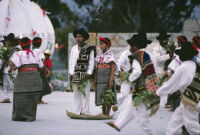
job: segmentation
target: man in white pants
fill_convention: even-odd
[[[130,60],[129,60],[128,56],[132,54],[133,52],[134,54],[134,46],[132,42],[130,41],[132,41],[131,38],[127,40],[127,42],[130,46],[130,49],[125,51],[121,54],[119,59],[118,62],[119,66],[121,70],[122,71],[127,73],[130,72],[131,68]],[[121,83],[120,92],[117,97],[117,104],[112,106],[113,111],[117,111],[118,107],[122,104],[124,100],[128,95],[129,94],[131,89],[131,85],[130,82],[125,81]]]
[[[192,135],[196,135],[200,134],[200,127],[198,119],[199,115],[200,105],[199,96],[200,98],[200,93],[199,89],[200,83],[199,77],[200,77],[199,71],[200,69],[196,69],[196,64],[192,60],[194,56],[198,53],[192,45],[191,43],[187,42],[185,42],[182,46],[182,47],[178,53],[181,61],[182,61],[182,63],[177,69],[170,79],[159,88],[156,93],[158,96],[162,96],[166,95],[171,94],[179,90],[182,94],[182,97],[181,102],[179,106],[172,115],[172,117],[170,120],[165,133],[167,135],[173,135],[184,125],[189,133]]]
[[[133,36],[132,41],[134,45],[135,51],[132,63],[132,72],[129,77],[130,82],[136,81],[135,90],[136,88],[136,93],[142,91],[146,91],[146,89],[142,83],[140,83],[141,76],[145,77],[146,76],[150,76],[154,79],[153,80],[149,80],[149,82],[156,80],[157,77],[155,71],[154,66],[151,59],[149,54],[144,50],[148,44],[152,43],[151,42],[150,40],[147,40],[146,35],[145,33],[140,33],[137,35]],[[116,121],[114,122],[111,121],[107,123],[109,125],[119,131],[125,126],[132,120],[138,118],[139,120],[140,127],[142,131],[145,135],[155,135],[155,133],[152,128],[150,124],[149,118],[150,116],[150,111],[147,110],[147,107],[143,102],[139,103],[137,107],[134,106],[132,99],[130,99],[126,104],[126,105],[125,109],[121,111]],[[137,94],[133,94],[133,98],[136,98],[134,97],[138,95]],[[139,89],[142,88],[144,89]]]
[[[12,48],[8,55],[9,55],[9,56],[8,60],[4,60],[5,63],[4,63],[2,67],[3,69],[3,91],[1,92],[2,94],[0,95],[4,95],[3,98],[4,96],[3,100],[0,101],[2,103],[10,103],[10,98],[9,100],[8,93],[14,92],[13,91],[14,86],[13,82],[12,82],[10,77],[9,74],[10,67],[8,66],[8,62],[11,57],[12,56],[14,52],[18,51],[19,50],[15,47],[16,43],[15,43],[16,41],[14,40],[16,40],[13,33],[8,34],[10,35],[4,36],[4,40],[3,41],[5,46],[8,47]]]
[[[3,88],[4,87],[0,85],[0,103],[9,103],[10,101],[8,94]],[[0,69],[2,67],[3,63],[3,62],[0,58]],[[3,73],[2,72],[2,74],[3,74]],[[3,80],[2,81],[3,83]]]
[[[79,29],[74,31],[73,34],[74,38],[76,38],[77,43],[79,43],[72,47],[70,56],[69,61],[69,76],[70,80],[72,83],[72,87],[74,91],[74,99],[76,106],[76,114],[81,115],[86,115],[89,113],[89,109],[90,89],[90,83],[89,79],[93,72],[94,68],[94,62],[95,46],[92,46],[84,42],[89,39],[89,33],[84,30],[86,29],[81,28]],[[82,80],[86,80],[87,79],[88,80],[85,88],[85,92],[86,96],[82,95],[81,91],[80,93],[78,89],[78,88]]]
[[[154,46],[152,53],[156,59],[157,63],[157,71],[158,77],[162,77],[165,71],[164,68],[165,68],[165,64],[170,58],[170,56],[166,50],[165,47],[168,43],[168,38],[169,40],[170,35],[169,35],[165,32],[160,32],[156,39],[159,41],[159,42],[155,48]],[[159,105],[164,106],[164,104],[166,108],[167,107],[168,109],[169,105],[165,105],[167,102],[167,96],[163,96],[161,99],[161,104]]]

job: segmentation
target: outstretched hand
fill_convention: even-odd
[[[86,79],[89,79],[90,77],[89,73],[88,75],[87,73],[85,76]]]

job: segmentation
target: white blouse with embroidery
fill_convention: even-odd
[[[96,67],[98,63],[99,65],[101,58],[102,60],[102,64],[109,64],[110,62],[114,62],[116,67],[116,72],[120,71],[119,70],[118,66],[117,61],[112,51],[111,50],[107,50],[105,53],[101,50],[100,50],[97,55],[95,59],[96,63]]]
[[[36,56],[37,53],[35,51],[31,51],[33,52],[33,55],[30,51],[28,55],[27,56],[27,51],[17,51],[19,52],[15,52],[11,58],[10,60],[14,63],[16,67],[20,67],[21,65],[28,64],[38,64],[39,68],[43,67],[43,63],[42,60],[38,60],[41,58],[37,57]]]

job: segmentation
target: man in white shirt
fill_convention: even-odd
[[[3,84],[2,87],[0,84],[0,103],[9,103],[10,101],[9,97],[7,92],[3,90]],[[0,68],[4,67],[3,66],[3,62],[0,58]],[[1,79],[2,83],[1,81],[2,85],[3,83],[3,71],[1,71],[2,73],[0,73],[1,76],[2,74],[1,78],[2,76],[2,81]],[[1,70],[2,70],[2,69],[1,68]]]
[[[121,54],[119,59],[118,62],[119,67],[122,72],[126,72],[127,73],[131,71],[131,66],[130,61],[128,57],[130,55],[133,53],[134,53],[134,51],[133,47],[134,47],[133,43],[131,39],[134,37],[132,36],[131,38],[127,40],[127,42],[130,46],[130,49],[125,51]],[[131,85],[130,82],[125,81],[121,83],[120,92],[117,97],[117,104],[112,106],[113,111],[117,111],[118,107],[122,104],[124,100],[128,95],[129,94],[131,89]]]
[[[158,77],[162,77],[165,71],[164,69],[165,67],[166,62],[170,60],[170,56],[167,52],[165,48],[165,47],[168,43],[168,38],[169,40],[170,35],[169,35],[165,32],[160,32],[158,37],[157,38],[157,39],[159,42],[156,47],[155,46],[152,52],[153,55],[157,61],[157,73]],[[169,97],[165,96],[161,98],[161,106],[163,106],[164,104],[166,106],[164,107],[169,107],[169,105],[166,105],[165,104],[167,103],[167,98]]]
[[[171,35],[167,35],[165,32],[161,32],[157,38],[158,41],[159,39],[159,43],[153,50],[153,52],[152,52],[157,61],[158,75],[163,73],[164,72],[165,62],[170,59],[170,55],[168,54],[167,53],[164,47],[164,46],[168,44],[168,40],[170,36]]]
[[[89,112],[89,108],[90,88],[90,82],[89,78],[90,78],[93,72],[94,68],[95,46],[92,46],[84,42],[89,39],[89,33],[84,30],[86,29],[81,28],[79,29],[74,31],[73,34],[74,38],[76,38],[77,43],[76,45],[72,47],[69,60],[69,76],[71,83],[72,81],[72,86],[74,93],[74,99],[76,106],[76,114],[83,115],[87,115]],[[88,80],[84,91],[86,95],[84,96],[78,89],[81,82],[81,81],[85,80],[86,79]]]
[[[182,98],[181,103],[179,106],[172,115],[172,116],[171,120],[170,120],[165,133],[167,135],[173,135],[184,125],[188,131],[191,135],[196,135],[200,134],[200,126],[198,121],[198,117],[200,109],[200,102],[198,98],[200,94],[198,94],[200,91],[196,93],[195,94],[196,90],[192,88],[194,88],[200,84],[196,82],[200,82],[198,70],[196,70],[196,66],[195,62],[192,61],[193,57],[198,53],[194,48],[191,43],[188,42],[184,43],[180,51],[179,52],[179,56],[182,63],[177,69],[170,79],[166,82],[158,89],[156,93],[158,96],[162,96],[166,95],[171,94],[179,90],[182,94]],[[190,93],[195,93],[194,95],[195,96],[190,96]]]
[[[9,68],[8,63],[8,62],[11,57],[12,56],[14,52],[18,50],[15,46],[16,42],[15,44],[15,38],[13,33],[11,33],[7,36],[4,36],[4,42],[6,47],[12,48],[8,55],[9,55],[9,58],[6,60],[4,60],[3,67],[2,66],[3,70],[3,92],[1,92],[5,94],[3,95],[9,95],[7,94],[13,92],[13,89],[14,85],[9,75],[10,66]],[[9,100],[8,96],[3,96],[5,97],[4,100],[0,101],[0,103],[10,103],[10,98]]]
[[[133,61],[131,58],[132,67],[132,71],[129,77],[129,81],[132,82],[136,82],[135,89],[136,89],[134,94],[133,92],[133,99],[130,99],[126,104],[126,105],[125,109],[121,111],[118,117],[115,122],[110,121],[107,124],[119,131],[125,126],[132,120],[138,118],[139,120],[139,124],[142,132],[146,135],[155,135],[155,133],[151,127],[149,117],[150,117],[150,113],[147,108],[143,101],[139,103],[137,107],[133,103],[134,98],[137,97],[137,93],[139,93],[142,91],[146,91],[147,89],[147,85],[142,83],[143,81],[144,83],[143,77],[152,76],[149,78],[153,78],[153,80],[148,80],[148,82],[152,82],[154,79],[156,82],[157,77],[155,71],[155,69],[149,54],[145,51],[143,51],[144,47],[145,49],[148,43],[149,44],[152,42],[149,40],[147,40],[146,35],[145,33],[138,33],[140,34],[136,35],[132,38],[134,46],[135,53],[129,57],[130,59],[133,55]],[[158,85],[153,85],[153,87],[157,89]]]

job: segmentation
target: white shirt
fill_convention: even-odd
[[[76,63],[77,65],[77,61],[79,57],[80,50],[78,48],[78,44],[76,44],[76,45],[72,47],[69,59],[69,74],[72,75],[74,74]],[[87,74],[91,75],[94,69],[94,51],[92,50],[89,57],[89,63],[87,71]]]
[[[123,52],[120,56],[119,61],[118,59],[118,64],[121,70],[122,68],[124,72],[128,72],[131,68],[131,64],[130,64],[128,56],[132,54],[131,53],[130,50],[127,50]]]
[[[108,50],[105,52],[104,52],[101,50],[99,51],[95,59],[96,63],[96,66],[98,62],[99,64],[101,57],[102,59],[102,64],[107,64],[111,62],[114,62],[115,64],[115,73],[116,73],[120,70],[119,67],[119,66],[115,57],[114,53],[109,49],[110,50]]]
[[[199,66],[200,64],[200,48],[198,51],[198,55],[196,57],[196,61],[198,64]]]
[[[175,57],[170,63],[168,66],[168,71],[167,72],[170,77],[172,75],[172,71],[175,72],[179,66],[180,66],[182,62],[179,57],[179,55],[175,55]]]
[[[41,50],[37,48],[36,48],[34,49],[33,49],[35,56],[39,58],[40,61],[41,59],[43,63],[45,59],[45,56],[42,50]]]
[[[38,64],[39,68],[43,67],[43,62],[40,60],[38,59],[40,58],[36,57],[36,54],[33,50],[33,56],[31,52],[30,52],[28,56],[26,51],[17,51],[19,52],[15,52],[11,58],[10,60],[14,63],[16,67],[20,67],[21,65],[28,64]]]
[[[186,88],[190,85],[195,75],[196,71],[196,66],[195,62],[194,62],[190,60],[182,62],[181,67],[180,65],[170,79],[166,82],[157,90],[156,94],[159,96],[163,96],[174,93],[175,92],[179,90],[182,94],[184,92]]]
[[[152,52],[157,61],[157,69],[159,74],[163,72],[164,70],[165,63],[169,58],[170,60],[170,58],[169,54],[166,54],[166,50],[159,44],[153,49],[153,52]]]

